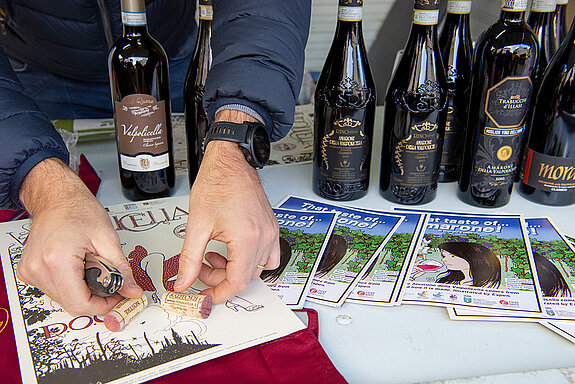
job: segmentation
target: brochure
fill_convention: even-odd
[[[128,258],[136,280],[143,289],[149,305],[119,332],[111,332],[103,325],[103,316],[71,316],[38,289],[18,281],[15,276],[15,270],[22,253],[30,228],[30,221],[24,220],[0,224],[0,252],[9,300],[23,383],[139,383],[221,356],[284,336],[304,328],[300,320],[259,279],[252,281],[246,291],[222,304],[214,305],[209,318],[202,320],[164,311],[159,302],[163,292],[172,289],[177,275],[179,255],[186,229],[188,196],[115,205],[106,208],[119,235],[124,253]],[[203,287],[198,282],[188,292],[198,293]],[[222,250],[222,243],[211,243],[210,250]]]
[[[268,286],[274,292],[278,295],[287,306],[293,309],[302,309],[320,260],[320,256],[323,252],[335,224],[336,212],[320,212],[314,213],[278,208],[273,208],[274,212],[278,221],[280,229],[280,266],[273,270],[265,270],[261,273],[260,277]]]
[[[422,238],[422,229],[427,221],[428,215],[415,213],[403,213],[404,218],[400,225],[374,261],[364,273],[361,279],[351,292],[346,301],[363,304],[380,306],[399,305],[401,301],[401,292],[411,256],[417,248]]]
[[[403,217],[399,215],[371,213],[364,211],[292,196],[288,197],[278,205],[282,208],[301,210],[312,212],[337,212],[336,225],[330,237],[315,274],[308,298],[308,300],[331,306],[341,306],[353,288],[357,283],[402,221]]]
[[[523,219],[520,215],[481,215],[432,212],[424,231],[422,244],[416,256],[412,258],[403,298],[406,303],[514,311],[541,312],[540,293],[533,259]]]

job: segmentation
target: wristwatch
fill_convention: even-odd
[[[204,152],[207,145],[211,140],[221,140],[233,142],[237,142],[247,161],[250,165],[257,169],[261,169],[267,164],[270,154],[270,141],[268,133],[266,129],[261,123],[244,121],[242,124],[227,122],[216,122],[212,124],[205,136],[202,147]]]

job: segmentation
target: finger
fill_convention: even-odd
[[[99,243],[96,248],[97,254],[108,262],[120,272],[123,278],[122,288],[118,291],[122,296],[132,298],[138,298],[142,296],[143,292],[142,288],[138,286],[133,276],[133,272],[127,259],[121,249],[119,239],[116,242],[110,241]]]
[[[265,265],[265,269],[268,270],[272,270],[278,268],[280,264],[280,261],[281,257],[280,253],[279,236],[276,241],[275,241],[269,254],[269,256],[266,263],[261,265]]]
[[[180,256],[178,274],[174,287],[175,290],[180,292],[186,290],[191,286],[198,276],[202,267],[204,254],[208,242],[209,242],[211,234],[205,231],[195,230],[195,228],[190,227],[191,215],[188,221],[188,226],[186,231],[186,235]]]
[[[226,279],[226,269],[222,269],[220,268],[216,269],[204,264],[201,269],[198,278],[205,284],[212,287],[216,286]]]
[[[204,257],[207,262],[214,268],[225,269],[227,264],[227,259],[218,253],[216,252],[207,252]]]
[[[226,278],[212,288],[208,289],[209,294],[216,303],[221,303],[246,289],[252,277],[255,267],[253,264],[245,261],[250,259],[250,256],[240,252],[246,252],[246,248],[240,244],[234,243],[228,243],[228,259],[225,272]],[[214,270],[214,279],[220,276],[218,270]]]

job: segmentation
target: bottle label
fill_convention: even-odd
[[[453,14],[470,14],[472,6],[472,1],[470,0],[449,0],[447,6],[447,12]]]
[[[569,1],[570,0],[557,0],[557,5],[567,5]]]
[[[146,17],[146,13],[144,12],[134,12],[122,11],[121,14],[122,18],[122,22],[124,25],[133,26],[145,26],[147,23]]]
[[[522,182],[536,189],[550,192],[575,192],[575,157],[557,157],[543,154],[529,149],[525,165],[525,169]]]
[[[487,117],[486,125],[476,141],[476,147],[473,160],[472,177],[474,188],[480,191],[493,190],[513,183],[513,179],[518,163],[522,135],[525,129],[525,120],[529,110],[532,91],[532,83],[528,76],[522,77],[508,77],[498,83],[488,90],[485,102],[485,113]]]
[[[556,0],[534,0],[532,1],[531,10],[533,12],[554,12],[556,8],[556,4],[557,4]]]
[[[501,8],[503,11],[516,12],[522,12],[526,11],[528,2],[528,0],[502,0],[502,4]]]
[[[363,0],[340,0],[338,8],[338,20],[343,21],[361,21],[362,19]]]
[[[341,183],[355,190],[363,190],[368,178],[370,154],[370,148],[371,144],[368,136],[365,134],[363,122],[359,120],[349,117],[345,117],[334,121],[333,126],[331,131],[322,137],[320,147],[320,154],[322,161],[321,173],[323,177],[332,182]]]
[[[422,25],[437,25],[439,18],[439,0],[415,0],[413,11],[413,24]]]
[[[153,96],[142,94],[127,95],[121,102],[115,101],[116,119],[116,133],[120,158],[121,168],[131,171],[143,172],[160,170],[169,167],[168,138],[166,120],[165,100],[157,101]]]
[[[397,171],[392,173],[392,179],[393,183],[405,187],[424,187],[435,183],[436,179],[436,166],[439,162],[440,153],[439,148],[441,138],[438,132],[438,125],[434,122],[424,121],[410,126],[409,135],[394,143],[393,148],[393,168]]]
[[[213,9],[211,5],[204,5],[200,4],[199,7],[199,19],[202,20],[213,20]]]

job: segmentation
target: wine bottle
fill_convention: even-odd
[[[560,46],[564,40],[566,36],[567,31],[566,16],[566,11],[568,4],[568,0],[557,0],[557,4],[556,9],[554,13],[554,19],[553,21],[555,38],[556,38],[558,46]]]
[[[539,57],[535,74],[534,95],[537,94],[538,83],[541,81],[543,74],[559,46],[554,29],[554,13],[556,9],[556,0],[533,0],[531,8],[531,12],[528,19],[528,24],[533,30],[539,44]]]
[[[376,91],[368,60],[362,32],[362,16],[363,0],[339,0],[338,19],[335,35],[329,52],[318,80],[314,97],[314,140],[313,189],[316,194],[332,200],[353,200],[363,197],[368,191],[373,129],[375,114]]]
[[[404,204],[422,204],[433,200],[436,194],[444,133],[447,115],[447,82],[437,37],[437,27],[439,12],[439,0],[425,1],[415,0],[411,30],[402,56],[391,78],[385,100],[385,109],[380,174],[380,194],[389,201]]]
[[[122,11],[123,35],[114,44],[109,52],[108,64],[115,125],[120,177],[123,193],[128,199],[137,200],[169,196],[172,192],[175,185],[175,172],[173,151],[168,69],[167,57],[161,45],[149,35],[146,23],[145,0],[121,0]]]
[[[574,21],[567,35],[544,75],[537,97],[533,115],[531,132],[528,143],[526,160],[523,177],[519,185],[519,191],[525,198],[541,204],[557,206],[575,204],[575,27]]]
[[[472,0],[449,0],[447,6],[447,14],[444,26],[439,36],[439,43],[446,74],[448,98],[447,105],[447,117],[442,154],[439,172],[439,182],[445,182],[458,181],[462,157],[470,87],[472,59],[472,39],[470,31],[470,16]]]
[[[202,143],[208,128],[208,122],[205,111],[202,104],[207,76],[212,63],[211,36],[213,15],[212,0],[199,0],[199,31],[194,53],[187,72],[184,88],[185,122],[187,144],[188,160],[188,172],[190,187],[192,186],[198,172],[203,155],[202,148]]]
[[[533,83],[538,56],[538,44],[534,33],[524,20],[528,0],[503,0],[499,20],[485,31],[478,39],[475,49],[471,85],[472,90],[469,107],[466,132],[465,147],[458,189],[458,197],[468,204],[485,207],[499,207],[508,203],[512,192],[514,175],[518,166],[523,134],[531,102]]]

